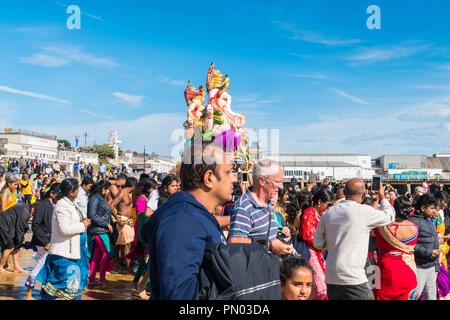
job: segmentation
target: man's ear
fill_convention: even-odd
[[[203,182],[206,188],[211,189],[213,188],[213,179],[215,179],[215,178],[214,174],[212,170],[207,170],[205,173],[203,178]]]

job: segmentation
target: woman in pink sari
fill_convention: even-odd
[[[329,189],[320,189],[313,195],[312,202],[312,207],[306,209],[301,218],[301,225],[299,231],[299,235],[307,245],[311,255],[309,262],[314,271],[314,282],[313,291],[310,297],[311,300],[327,300],[327,289],[325,281],[325,262],[323,252],[315,248],[313,244],[313,237],[322,215],[329,207],[333,205],[333,196]]]
[[[134,278],[133,283],[140,296],[146,299],[145,288],[145,284],[148,279],[147,265],[146,258],[148,255],[147,244],[141,237],[141,230],[143,225],[148,217],[145,216],[145,213],[150,193],[156,189],[158,185],[155,180],[148,180],[141,184],[140,185],[141,193],[136,200],[136,205],[135,203],[137,217],[135,227],[135,237],[133,250],[124,258],[131,259],[137,259],[139,263],[139,266]],[[144,278],[140,283],[140,280],[144,274]]]

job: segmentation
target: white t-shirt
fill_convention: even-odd
[[[148,207],[155,211],[158,207],[158,201],[160,196],[158,190],[156,189],[151,193],[148,201],[147,206]]]
[[[385,198],[380,203],[380,210],[377,210],[370,206],[358,204],[356,201],[345,200],[329,208],[322,216],[315,232],[313,241],[316,248],[322,250],[326,248],[328,252],[326,263],[325,283],[329,284],[340,285],[358,285],[368,281],[364,268],[367,260],[369,237],[370,231],[375,228],[389,225],[395,221],[395,210]]]

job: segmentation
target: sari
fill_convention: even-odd
[[[445,242],[439,246],[440,252],[441,253],[439,259],[440,271],[437,277],[436,283],[437,287],[437,300],[450,300],[450,278],[447,269],[447,261],[446,256],[449,251],[449,245]],[[440,235],[444,236],[446,227],[444,221],[443,211],[441,210],[438,217],[435,219],[433,219],[434,225],[435,223],[436,230]]]
[[[310,298],[312,300],[327,300],[327,287],[325,281],[325,261],[322,250],[319,250],[314,247],[313,240],[314,235],[320,220],[320,216],[312,206],[311,208],[306,209],[302,216],[302,221],[299,232],[299,235],[307,245],[310,253],[309,263],[314,271],[315,272],[313,284],[314,284]]]
[[[379,251],[377,266],[380,271],[379,284],[375,281],[375,288],[373,289],[375,300],[414,300],[416,294],[415,290],[417,286],[417,271],[414,256],[414,248],[417,242],[418,233],[418,229],[417,225],[415,235],[408,239],[402,240],[397,237],[398,223],[394,222],[390,227],[395,227],[395,234],[389,227],[380,227],[373,230],[376,237],[377,244]]]
[[[82,294],[87,292],[88,279],[90,270],[87,243],[87,232],[80,233],[80,259],[69,259],[58,255],[48,254],[44,265],[36,277],[36,280],[42,282],[41,293],[41,300],[81,300]],[[76,208],[78,214],[80,218],[80,222],[83,221],[83,215],[80,210]]]

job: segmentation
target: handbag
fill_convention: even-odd
[[[293,246],[299,255],[307,260],[309,260],[309,259],[311,255],[309,249],[307,245],[302,238],[298,235],[294,237],[292,242]]]

